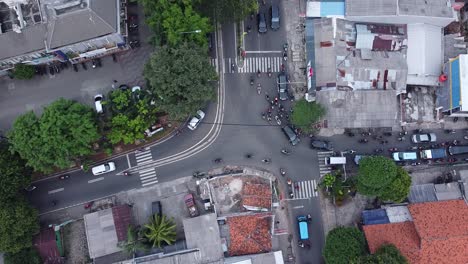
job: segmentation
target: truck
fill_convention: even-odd
[[[197,209],[193,195],[189,193],[184,196],[184,201],[187,208],[191,217],[195,217],[199,215],[198,209]]]
[[[431,149],[421,150],[420,155],[421,159],[435,159],[446,158],[447,156],[446,149],[444,148],[440,148],[436,149]]]
[[[455,155],[464,154],[468,153],[468,146],[466,145],[462,146],[449,146],[448,151],[450,155]]]
[[[300,215],[301,216],[297,216],[298,227],[299,231],[299,237],[301,241],[307,240],[309,239],[308,226],[308,220],[306,216]]]

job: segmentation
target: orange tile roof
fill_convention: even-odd
[[[375,225],[368,225],[363,227],[364,231],[371,253],[374,253],[382,244],[389,243],[394,244],[408,260],[410,263],[425,264],[464,264],[468,263],[468,207],[463,200],[451,200],[447,201],[443,201],[413,204],[408,206],[410,212],[413,218],[413,222],[396,223]]]
[[[457,236],[468,236],[468,207],[463,200],[448,200],[446,201],[431,202],[410,204],[408,208],[411,214],[417,231],[420,237],[426,240],[452,237]]]
[[[419,237],[414,226],[413,222],[403,222],[399,223],[395,223],[372,225],[368,225],[362,226],[368,243],[369,249],[372,254],[380,247],[384,244],[388,244],[389,243],[395,245],[408,260],[412,263],[416,263],[419,258],[419,250],[420,244]]]
[[[242,205],[247,206],[257,207],[269,209],[271,208],[272,191],[270,185],[260,184],[256,183],[246,182],[243,188],[242,195]]]
[[[272,246],[270,230],[270,220],[269,214],[254,214],[256,215],[243,216],[229,217],[227,221],[229,228],[229,254],[232,256],[239,255],[254,254],[271,251]]]

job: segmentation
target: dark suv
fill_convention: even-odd
[[[317,140],[313,139],[312,138],[310,147],[314,149],[325,150],[332,151],[333,149],[332,145],[329,141],[321,140]]]
[[[279,7],[276,5],[272,5],[270,9],[271,22],[271,26],[272,30],[278,30],[280,27],[280,16]]]
[[[286,126],[282,128],[283,131],[286,136],[291,144],[294,146],[298,144],[300,141],[299,137],[297,135],[291,127],[287,126]]]
[[[258,19],[258,32],[261,33],[266,33],[267,31],[267,25],[265,15],[264,13],[259,13],[257,17]]]
[[[288,90],[287,85],[288,87],[288,82],[287,77],[285,73],[280,73],[277,80],[278,82],[278,89],[279,99],[284,101],[288,99]]]

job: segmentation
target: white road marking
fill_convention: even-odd
[[[277,53],[282,53],[282,51],[244,51],[248,54],[262,54]]]
[[[130,159],[129,160],[129,155],[128,154],[126,155],[128,166],[128,168],[131,168]]]
[[[94,180],[89,180],[88,183],[92,183],[100,181],[104,179],[104,177],[99,177],[101,178],[92,179]]]
[[[59,192],[64,191],[64,188],[60,188],[58,189],[52,190],[47,193],[49,194],[53,194]]]
[[[302,205],[297,206],[291,207],[294,209],[300,209],[305,207]]]

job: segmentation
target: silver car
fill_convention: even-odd
[[[414,134],[412,137],[412,142],[415,143],[421,143],[436,142],[437,139],[435,134],[433,133],[426,133],[422,134]]]

